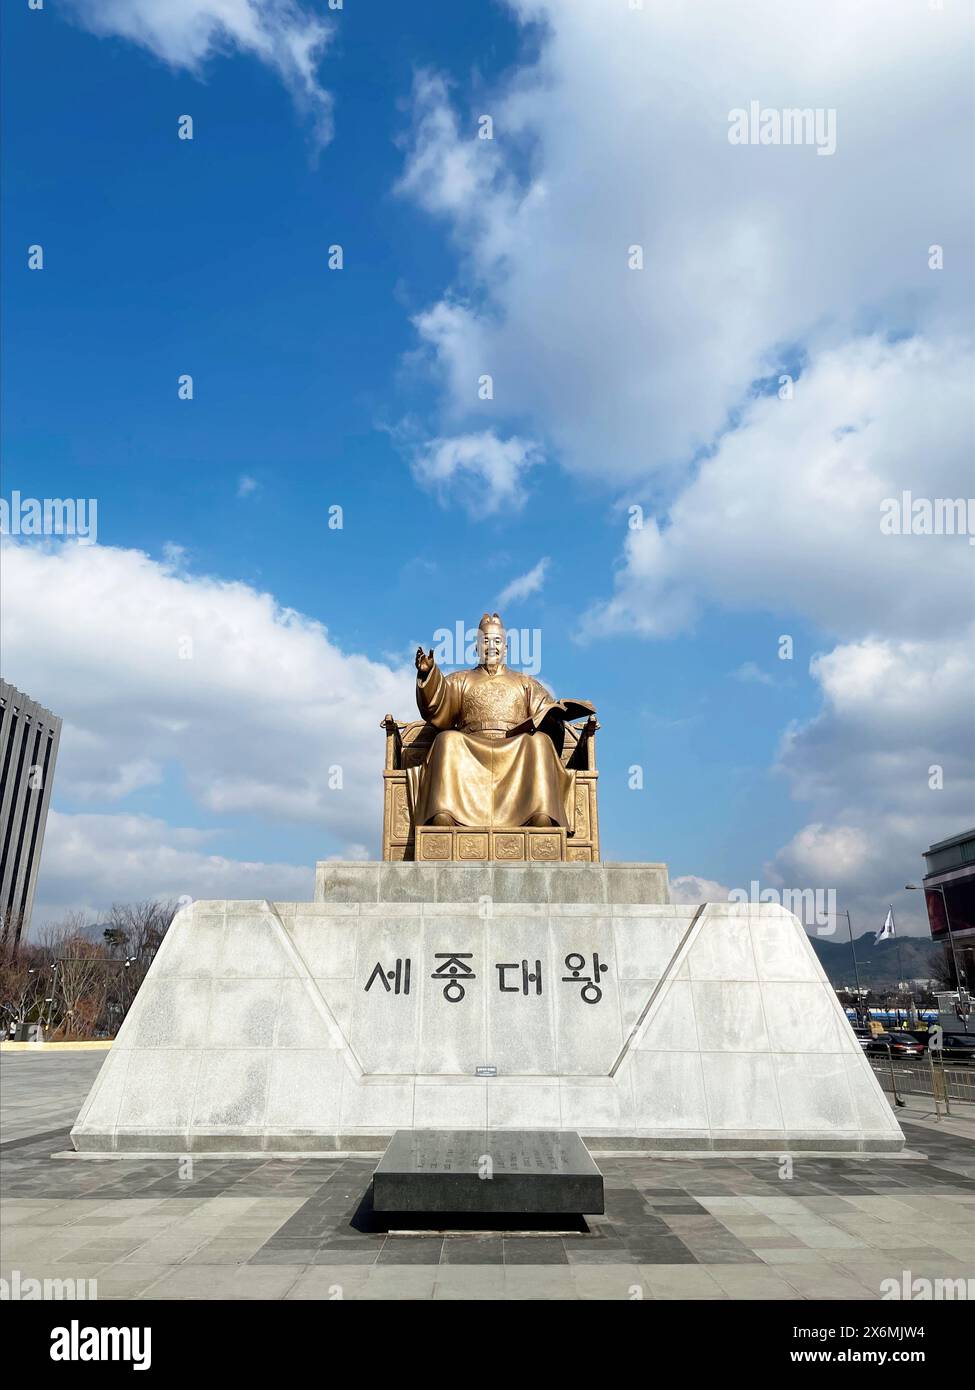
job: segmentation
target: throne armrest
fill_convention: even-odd
[[[564,726],[565,736],[562,753],[562,759],[564,767],[580,771],[596,772],[595,751],[595,733],[601,727],[593,716],[584,721],[575,723],[566,722]]]
[[[391,714],[387,713],[379,726],[386,730],[386,747],[385,766],[388,771],[401,766],[401,756],[402,742],[399,723],[395,720]]]
[[[386,731],[386,770],[397,771],[421,763],[425,758],[430,746],[438,731],[434,726],[423,720],[398,721],[387,713],[381,725]]]

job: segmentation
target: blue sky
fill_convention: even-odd
[[[834,33],[840,63],[801,62],[788,34],[730,52],[720,72],[691,19],[631,33],[586,31],[585,6],[424,4],[238,5],[279,37],[324,22],[331,32],[312,68],[335,125],[326,143],[289,76],[200,2],[187,5],[207,34],[160,28],[158,0],[136,0],[144,27],[133,40],[108,0],[51,3],[40,13],[15,4],[6,12],[4,495],[98,498],[98,547],[32,541],[11,545],[10,633],[3,674],[67,720],[37,914],[152,894],[291,896],[316,857],[378,853],[382,697],[408,716],[412,647],[498,603],[505,586],[547,559],[540,588],[503,608],[509,625],[541,629],[543,681],[598,705],[604,858],[667,860],[673,877],[707,880],[715,891],[767,882],[829,888],[879,926],[890,899],[920,928],[915,902],[896,895],[921,869],[920,850],[971,819],[971,735],[955,693],[954,636],[973,613],[957,597],[939,632],[921,616],[971,571],[965,538],[877,551],[872,516],[896,486],[953,497],[966,490],[962,386],[971,359],[959,282],[934,288],[922,253],[965,223],[971,189],[951,187],[952,143],[932,159],[900,131],[873,125],[918,40],[905,30],[858,70],[856,35]],[[213,660],[262,593],[273,597],[267,640],[251,627],[238,739],[217,731],[238,721],[235,685],[208,681],[172,691],[126,634],[161,645],[170,603],[213,604]],[[730,150],[722,124],[734,97],[837,108],[841,141],[832,160],[807,149]],[[323,626],[308,636],[353,688],[305,690],[289,662],[288,610]],[[921,89],[946,118],[966,100],[950,33],[920,49]],[[450,462],[441,488],[423,481],[423,462],[442,440],[490,436],[466,482]],[[643,238],[650,263],[646,301],[593,265]],[[897,701],[918,673],[951,668],[948,707],[911,715]],[[935,433],[890,447],[911,389],[929,403]],[[788,439],[773,384],[784,370],[811,389]],[[804,492],[821,472],[828,437],[853,436],[835,490]],[[532,441],[536,459],[499,484],[492,453],[500,440]],[[348,765],[345,799],[318,802],[306,783],[334,764]],[[292,701],[307,711],[277,750],[278,710]],[[240,785],[267,732],[275,767]],[[865,216],[873,178],[883,190],[886,234]],[[947,795],[929,794],[928,766],[949,766]],[[473,137],[482,111],[497,122],[489,151]],[[497,399],[479,403],[474,379],[493,372]],[[627,531],[628,506],[646,508],[645,532]],[[44,244],[44,271],[26,269],[26,247]],[[193,374],[193,401],[176,398],[180,373]],[[908,133],[925,112],[923,95],[903,116]],[[714,111],[716,124],[699,164],[700,130]],[[193,115],[193,141],[176,138],[180,115]],[[344,269],[326,268],[330,244],[342,244]],[[614,127],[600,94],[632,117]],[[892,149],[899,151],[902,187],[891,192]],[[628,789],[630,765],[644,767],[644,790]],[[689,82],[670,87],[668,51]],[[777,659],[782,633],[793,637],[794,659]],[[326,525],[333,504],[344,508],[343,530]],[[77,604],[56,617],[67,580]],[[359,657],[373,674],[355,688]],[[914,229],[918,195],[929,215]]]

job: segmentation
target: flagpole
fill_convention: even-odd
[[[892,904],[889,904],[889,913],[891,924],[891,930],[896,942],[898,969],[899,974],[903,977],[904,973],[903,968],[900,937],[897,935]],[[913,1024],[913,997],[905,977],[904,982],[910,1005],[907,1011],[909,1019]]]

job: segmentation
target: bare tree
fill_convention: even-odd
[[[101,965],[105,955],[104,947],[91,937],[91,928],[97,924],[85,910],[70,910],[59,921],[45,924],[38,936],[37,952],[50,969],[44,971],[48,982],[48,993],[42,1018],[48,1028],[64,1036],[91,1036],[94,1029],[90,1014],[100,1012],[100,1000],[104,987]]]
[[[96,925],[91,915],[86,910],[67,910],[59,921],[45,923],[37,936],[36,945],[39,950],[45,953],[52,959],[61,953],[64,942],[70,938],[90,936],[90,929]]]
[[[60,1017],[59,1031],[65,1036],[88,1037],[93,1035],[99,1018],[103,1011],[106,987],[105,956],[104,947],[77,932],[64,935],[58,947],[58,955],[55,963],[51,1018]]]
[[[140,965],[143,973],[148,969],[178,909],[177,900],[148,900],[133,904],[113,904],[109,916],[109,924],[104,934],[111,953],[130,957]]]
[[[46,990],[50,985],[51,973],[47,963],[30,950],[21,950],[16,960],[0,963],[0,1013],[2,1017],[0,1029],[4,1035],[13,1026],[36,1021],[40,1018]]]
[[[67,911],[59,921],[44,925],[30,949],[34,972],[26,989],[34,991],[39,1006],[33,1015],[64,1037],[87,1037],[97,1034],[115,1035],[124,1019],[178,908],[177,900],[148,900],[134,904],[113,904],[107,920],[100,923],[84,910]],[[8,1016],[20,1010],[18,990],[13,974],[8,985],[0,990],[0,1003]],[[0,969],[0,987],[5,981]]]

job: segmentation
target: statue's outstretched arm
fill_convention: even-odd
[[[421,666],[418,652],[416,696],[418,709],[421,717],[439,729],[445,729],[452,726],[460,712],[460,693],[456,682],[442,673],[430,654]]]

